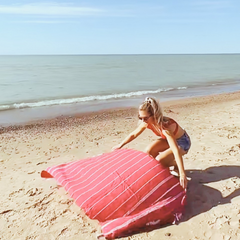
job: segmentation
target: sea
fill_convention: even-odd
[[[164,54],[142,55],[36,55],[0,56],[0,126],[15,125],[37,120],[97,111],[108,109],[131,107],[136,107],[148,96],[156,97],[162,102],[171,100],[216,94],[234,92],[240,90],[240,54]]]

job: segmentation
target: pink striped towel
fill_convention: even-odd
[[[41,176],[44,178],[55,178],[58,184],[62,185],[74,200],[79,207],[81,207],[90,218],[99,220],[102,230],[102,235],[108,239],[111,239],[137,231],[145,227],[157,226],[175,222],[180,219],[185,205],[186,193],[181,187],[177,178],[170,174],[169,169],[165,168],[154,159],[145,153],[131,149],[120,149],[112,152],[86,159],[80,160],[47,168],[46,171],[42,171]]]

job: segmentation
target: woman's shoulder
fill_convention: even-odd
[[[164,116],[163,118],[163,122],[162,123],[164,127],[168,127],[173,124],[177,124],[177,122],[173,119],[169,117]]]
[[[175,136],[177,133],[179,128],[178,124],[174,119],[167,117],[163,117],[163,123],[162,121],[163,130],[166,130],[174,134]]]

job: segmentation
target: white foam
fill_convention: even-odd
[[[16,103],[8,105],[4,105],[0,106],[0,111],[3,110],[13,109],[32,108],[46,106],[59,105],[77,103],[84,102],[97,101],[101,101],[114,99],[127,98],[149,94],[154,94],[169,91],[174,89],[172,88],[161,88],[163,89],[152,90],[140,91],[124,93],[105,95],[96,95],[84,97],[74,98],[60,99],[50,100],[46,100],[35,102],[30,102]]]

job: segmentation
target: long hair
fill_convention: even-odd
[[[161,124],[163,120],[163,115],[161,107],[159,101],[154,98],[147,97],[143,103],[139,106],[139,110],[147,111],[151,117],[152,115],[156,123]]]

